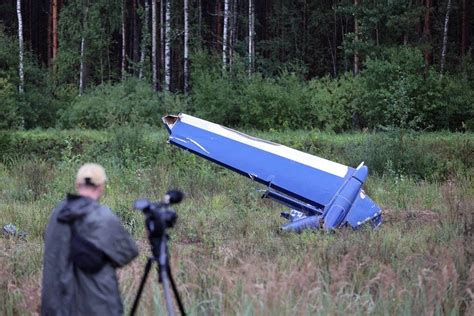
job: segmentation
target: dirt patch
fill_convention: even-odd
[[[431,223],[436,223],[441,220],[441,216],[439,213],[429,210],[392,210],[388,209],[382,211],[382,215],[384,223],[392,223],[405,222],[412,221],[410,222]]]

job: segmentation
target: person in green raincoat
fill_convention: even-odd
[[[121,223],[118,217],[106,206],[100,204],[99,200],[105,190],[106,175],[102,166],[95,164],[85,164],[79,170],[76,177],[76,194],[70,194],[53,210],[44,236],[45,244],[44,253],[41,306],[41,315],[123,315],[123,309],[116,272],[116,268],[122,267],[132,261],[138,254],[136,243]]]

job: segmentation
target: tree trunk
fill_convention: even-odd
[[[467,0],[462,0],[462,7],[461,28],[461,45],[460,54],[462,59],[464,60],[464,56],[465,57],[468,44],[467,43],[467,28],[468,22],[467,24],[468,13]]]
[[[137,72],[137,69],[136,64],[139,63],[140,58],[139,39],[138,27],[137,10],[137,0],[133,0],[131,3],[131,25],[132,31],[129,36],[133,37],[132,38],[131,42],[132,50],[132,59],[134,67],[133,68],[133,72],[136,76]]]
[[[58,49],[58,34],[57,30],[58,22],[58,0],[52,0],[52,57],[51,55],[53,62],[55,58],[56,58]]]
[[[449,23],[449,19],[451,8],[451,0],[448,0],[446,12],[444,27],[443,36],[443,40],[441,57],[440,68],[441,75],[443,74],[445,66],[446,58],[447,45],[448,31]]]
[[[426,46],[424,51],[425,67],[425,72],[427,72],[431,63],[431,14],[432,0],[425,0],[425,8],[426,6],[424,21],[423,35],[425,44]]]
[[[183,69],[184,75],[183,73],[184,79],[184,91],[186,95],[189,91],[189,38],[189,19],[188,0],[184,0],[184,65]]]
[[[333,74],[334,78],[336,78],[338,74],[337,67],[338,69],[337,52],[337,12],[334,8],[333,10],[334,24],[333,33],[332,35],[333,39],[332,46],[330,39],[329,41],[331,53],[331,55],[333,66]],[[333,6],[336,7],[337,3],[334,3]]]
[[[142,34],[141,45],[140,60],[139,79],[143,79],[144,74],[143,76],[144,71],[145,63],[146,52],[149,46],[148,47],[149,33],[149,27],[148,29],[149,23],[149,0],[144,0],[144,14],[142,26]],[[152,0],[153,2],[156,0]]]
[[[166,5],[165,12],[165,89],[170,91],[171,87],[170,88],[171,82],[171,0],[165,0]]]
[[[156,92],[159,88],[158,83],[158,69],[157,65],[158,61],[157,56],[157,19],[156,21],[157,13],[156,0],[151,0],[152,2],[152,82],[153,88]]]
[[[360,70],[359,69],[360,59],[359,52],[356,47],[354,54],[354,75],[358,74]],[[355,42],[357,46],[359,39],[359,22],[357,16],[357,12],[354,17],[354,26]],[[354,0],[354,4],[357,11],[359,6],[360,0]]]
[[[83,15],[83,26],[81,42],[80,66],[79,90],[79,95],[80,97],[83,93],[86,85],[85,80],[86,82],[86,75],[87,67],[85,59],[86,43],[87,22],[88,16],[88,0],[86,0],[84,4]]]
[[[121,35],[122,45],[121,64],[121,72],[122,82],[125,78],[126,74],[126,0],[122,0],[122,14]]]
[[[19,76],[20,81],[18,89],[19,89],[19,93],[23,93],[24,91],[24,51],[23,44],[24,46],[23,37],[23,25],[21,9],[21,0],[17,0],[16,5],[17,16],[18,22],[18,29],[19,51],[19,64],[18,68]]]
[[[230,29],[230,33],[229,40],[230,38],[229,50],[229,64],[231,68],[234,61],[235,49],[235,48],[237,40],[237,25],[238,9],[237,11],[238,5],[237,7],[238,0],[233,0],[233,6],[232,11],[230,16],[232,21]]]
[[[53,47],[52,41],[53,43],[52,36],[52,27],[53,5],[51,1],[49,8],[48,17],[47,40],[47,65],[49,68],[52,64],[52,49],[53,51],[52,45]]]
[[[227,62],[228,42],[228,36],[229,30],[228,32],[229,18],[229,0],[224,0],[224,21],[223,26],[222,55],[222,64],[223,70],[225,70],[227,66]]]
[[[254,69],[254,56],[255,52],[254,43],[254,25],[255,27],[254,20],[254,5],[253,0],[249,0],[248,15],[248,68],[248,72],[249,76],[253,73]]]
[[[159,80],[162,84],[163,82],[164,75],[163,71],[165,67],[165,1],[167,0],[160,0],[160,67]]]

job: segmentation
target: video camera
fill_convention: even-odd
[[[171,190],[166,193],[162,201],[155,202],[151,202],[147,199],[139,199],[134,202],[134,208],[142,211],[146,217],[146,223],[149,233],[149,237],[159,237],[163,235],[167,229],[173,227],[177,219],[177,213],[169,206],[172,204],[176,204],[182,201],[183,197],[183,193],[177,190]]]

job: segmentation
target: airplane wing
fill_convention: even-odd
[[[253,137],[217,124],[184,114],[176,116],[169,115],[162,118],[169,133],[169,143],[173,144],[243,175],[268,187],[264,197],[270,198],[279,202],[302,214],[289,224],[288,230],[300,230],[293,227],[298,226],[296,222],[304,217],[314,217],[314,221],[323,221],[325,229],[331,229],[347,223],[354,227],[358,226],[363,222],[371,220],[380,215],[380,208],[361,192],[362,185],[367,175],[367,167],[362,165],[356,169],[281,145]],[[353,213],[351,209],[364,209]]]

